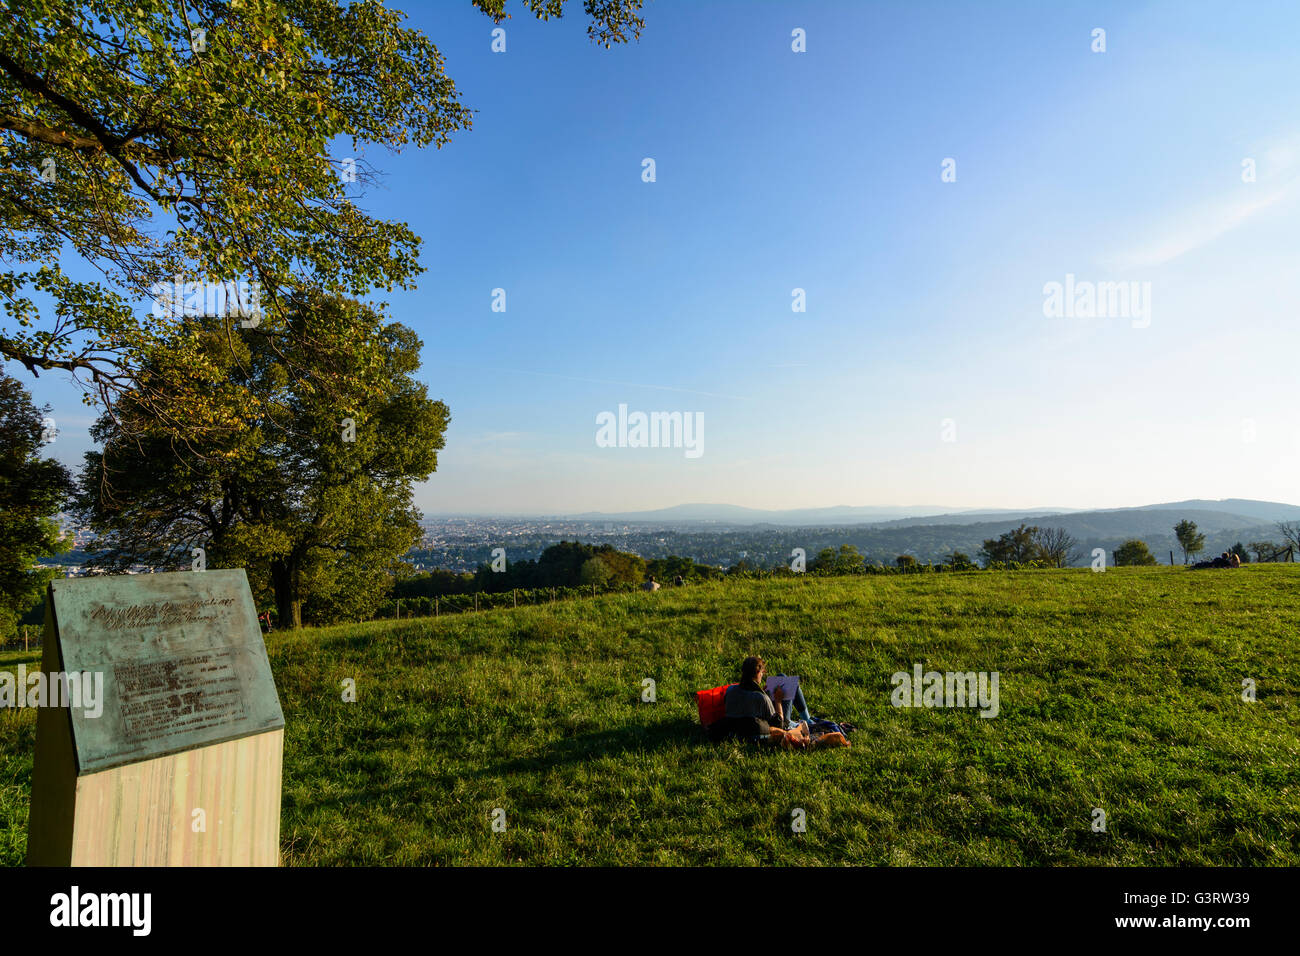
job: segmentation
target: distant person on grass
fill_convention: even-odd
[[[650,575],[647,580],[642,586],[642,589],[648,592],[653,592],[659,590],[661,586],[655,579],[653,575]]]

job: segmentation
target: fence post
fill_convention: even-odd
[[[512,594],[513,606],[517,609],[517,590],[512,588]]]
[[[435,595],[435,617],[439,617],[439,598]]]
[[[28,630],[25,625],[23,629],[24,641],[24,649],[26,653],[29,649],[29,645]]]
[[[477,612],[479,609],[479,596],[477,592],[475,592],[475,611]]]
[[[1174,558],[1172,549],[1169,553],[1170,555],[1170,565],[1173,566],[1174,562]]]

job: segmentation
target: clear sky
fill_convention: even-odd
[[[637,510],[705,500],[776,509],[844,504],[1113,507],[1205,496],[1300,501],[1300,360],[1300,4],[1224,3],[647,2],[641,42],[607,50],[588,42],[578,0],[563,22],[539,23],[514,3],[504,53],[491,52],[493,23],[465,2],[396,3],[440,47],[466,104],[477,110],[473,128],[442,149],[365,155],[385,176],[361,201],[374,214],[406,220],[425,240],[419,289],[387,296],[393,318],[416,329],[425,343],[423,377],[454,417],[437,473],[416,495],[426,512],[522,513]],[[701,450],[597,446],[597,415],[627,409],[703,416]],[[1046,285],[1115,283],[1139,292],[1127,315],[1045,315]],[[58,455],[74,462],[88,444],[86,410],[59,415]],[[36,397],[67,410],[76,393],[49,382]],[[806,52],[791,51],[794,29],[806,31]],[[805,290],[806,312],[792,311],[793,289]],[[493,289],[505,289],[505,312],[493,312]],[[655,160],[655,182],[643,182],[643,159]],[[1105,52],[1094,52],[1094,28],[1105,29]],[[955,161],[955,182],[942,181],[947,158]]]

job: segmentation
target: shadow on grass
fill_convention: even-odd
[[[362,806],[396,807],[421,804],[436,798],[436,794],[452,790],[458,779],[509,779],[516,775],[532,775],[572,766],[603,757],[618,757],[629,754],[646,754],[678,748],[713,748],[697,721],[678,718],[647,726],[630,725],[569,737],[550,744],[542,753],[495,762],[486,759],[482,768],[470,773],[451,771],[399,782],[374,782],[326,797],[287,790],[284,799],[284,810],[291,820],[323,810]]]
[[[618,757],[632,753],[648,753],[684,747],[711,746],[698,722],[683,718],[676,718],[649,725],[627,725],[565,738],[548,745],[542,753],[512,759],[485,767],[476,773],[476,777],[492,777],[541,771],[577,764],[604,757]]]

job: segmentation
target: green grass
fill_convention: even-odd
[[[1228,572],[1176,568],[1045,571],[735,582],[461,616],[353,625],[270,636],[268,646],[287,721],[282,838],[286,864],[890,864],[1297,865],[1300,861],[1300,566],[1271,565]],[[858,724],[851,749],[789,754],[707,744],[697,725],[692,691],[732,680],[740,657],[762,652],[772,669],[803,674],[812,711]],[[895,709],[889,702],[890,675],[920,662],[927,670],[1000,671],[1000,715],[982,720],[974,710]],[[0,714],[0,863],[22,861],[35,720],[28,711]],[[806,810],[807,832],[791,833],[791,809]],[[641,703],[641,682],[656,680],[658,703]],[[0,655],[0,669],[37,658],[20,652]],[[342,681],[356,679],[358,702],[342,702]],[[1258,701],[1242,701],[1241,681],[1256,680]],[[506,832],[492,833],[490,813],[506,810]],[[1107,832],[1091,831],[1096,806],[1107,812]]]

